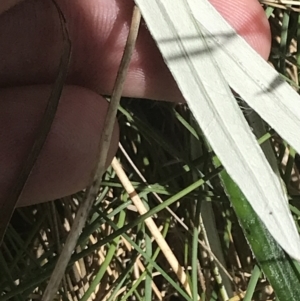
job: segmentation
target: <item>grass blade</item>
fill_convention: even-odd
[[[24,164],[15,184],[12,189],[8,198],[9,201],[4,202],[0,208],[0,247],[6,230],[6,229],[15,208],[33,168],[42,148],[46,140],[55,116],[67,74],[71,50],[71,44],[67,30],[64,17],[59,7],[54,3],[59,15],[64,39],[64,47],[59,68],[59,71],[46,107],[43,118],[38,130],[37,137]]]
[[[299,300],[300,291],[299,282],[300,275],[297,273],[290,258],[282,249],[270,234],[263,223],[258,217],[245,197],[235,183],[234,183],[225,170],[220,173],[225,189],[239,219],[245,235],[262,270],[267,277],[277,296],[280,301],[294,301]]]

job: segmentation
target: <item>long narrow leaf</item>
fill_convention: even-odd
[[[272,170],[249,128],[236,102],[231,93],[226,81],[271,125],[300,152],[300,140],[293,134],[300,130],[300,98],[288,85],[281,81],[278,74],[251,49],[222,18],[208,2],[204,0],[135,0],[140,8],[147,25],[180,89],[203,132],[232,179],[236,182],[258,215],[264,222],[270,232],[283,248],[293,257],[300,261],[300,248],[299,237],[293,220],[287,205],[287,200],[279,180]],[[236,55],[236,49],[239,49],[239,56]],[[274,89],[276,83],[281,84]],[[282,119],[283,125],[277,121]]]
[[[273,238],[262,222],[255,214],[252,208],[247,201],[240,190],[227,174],[226,171],[222,171],[220,175],[226,191],[238,216],[246,237],[252,249],[256,259],[260,265],[264,273],[267,277],[275,292],[278,300],[285,301],[295,301],[299,300],[300,291],[299,282],[299,274],[295,269],[292,262],[289,257],[281,248]]]

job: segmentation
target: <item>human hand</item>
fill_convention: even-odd
[[[85,187],[88,183],[89,176],[96,159],[97,148],[107,108],[107,101],[98,94],[107,95],[111,93],[128,32],[134,1],[114,0],[94,0],[77,1],[57,0],[67,20],[72,44],[72,58],[68,78],[50,134],[24,191],[19,205],[27,205],[36,202],[50,200],[73,193]],[[36,136],[36,132],[56,74],[63,47],[59,19],[56,10],[51,1],[27,0],[0,16],[0,142],[0,204],[7,201],[7,196],[15,180]],[[144,26],[142,26],[138,38],[135,51],[124,88],[124,96],[162,100],[183,101],[182,96],[163,61],[157,47]],[[267,20],[257,0],[229,0],[225,3],[221,0],[211,1],[227,20],[264,58],[268,57],[270,46],[270,33]],[[118,131],[116,127],[109,155],[111,159],[116,151],[118,140]]]

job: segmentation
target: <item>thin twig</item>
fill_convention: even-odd
[[[212,251],[210,247],[206,246],[207,245],[198,238],[198,242],[199,244],[210,256],[219,266],[227,277],[232,283],[234,281],[231,275],[230,275],[225,267],[219,260]],[[122,152],[124,156],[137,174],[142,180],[145,185],[149,188],[151,188],[151,186],[147,181],[140,171],[138,169],[120,142],[119,144],[119,148]],[[166,209],[177,222],[191,235],[194,235],[188,227],[179,217],[170,207],[166,207]],[[151,192],[157,201],[162,205],[163,201],[159,195],[155,192]]]
[[[79,236],[85,224],[94,201],[98,194],[102,181],[102,177],[105,171],[107,156],[115,123],[116,115],[123,88],[124,83],[131,58],[134,49],[139,27],[141,17],[139,9],[135,6],[133,13],[130,30],[119,69],[113,91],[107,115],[105,121],[104,127],[99,146],[98,159],[98,163],[91,175],[91,185],[87,188],[84,199],[79,208],[76,217],[61,254],[58,260],[43,296],[42,301],[52,301],[54,296],[58,290],[62,278],[73,251],[76,245]]]
[[[150,231],[171,267],[188,294],[191,296],[191,291],[187,277],[186,273],[182,267],[179,263],[176,257],[165,240],[155,223],[151,217],[150,217],[145,220],[145,223]],[[112,166],[121,182],[137,209],[140,214],[146,214],[147,210],[144,205],[139,196],[135,190],[120,164],[116,158],[113,158]]]

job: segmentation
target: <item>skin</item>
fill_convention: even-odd
[[[107,103],[99,94],[110,95],[126,39],[134,1],[114,0],[93,0],[77,1],[57,0],[67,19],[73,50],[67,85],[64,90],[51,132],[21,198],[19,205],[27,205],[68,195],[85,187],[88,183],[89,176],[95,161],[99,139],[107,109]],[[57,13],[51,1],[28,0],[17,5],[0,16],[0,164],[1,168],[0,179],[0,205],[7,201],[7,196],[30,149],[51,89],[50,84],[54,81],[62,51],[62,40]],[[156,46],[144,25],[142,25],[124,89],[124,96],[183,102],[183,98],[162,59]],[[267,60],[270,49],[270,31],[268,23],[257,0],[226,0],[213,0],[211,2],[225,18],[252,47]],[[116,151],[118,140],[118,129],[116,124],[109,157],[110,162]]]

